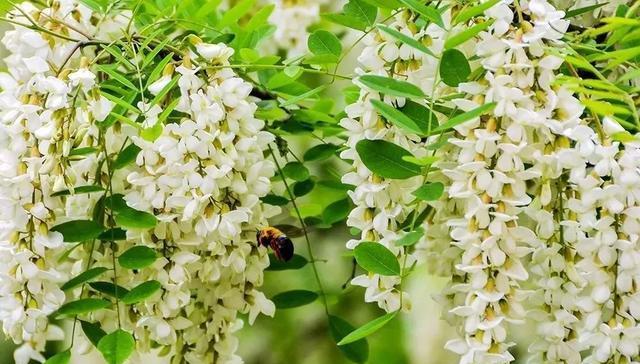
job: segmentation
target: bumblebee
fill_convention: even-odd
[[[272,227],[267,227],[258,231],[256,237],[258,245],[259,244],[266,247],[271,247],[275,254],[278,260],[285,261],[289,261],[293,257],[294,247],[292,242],[283,232],[276,228]]]

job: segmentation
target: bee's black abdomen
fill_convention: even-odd
[[[289,238],[285,236],[277,237],[277,241],[276,243],[278,248],[276,252],[278,258],[285,261],[289,261],[293,257],[294,251],[294,247],[292,242]]]

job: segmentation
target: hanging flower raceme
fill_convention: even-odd
[[[442,51],[445,37],[444,24],[430,24],[419,31],[413,20],[415,15],[409,11],[401,11],[396,16],[394,22],[380,30],[375,31],[365,37],[366,45],[358,59],[363,69],[356,69],[361,76],[356,84],[360,89],[359,99],[346,108],[347,117],[340,122],[347,131],[347,149],[340,155],[343,159],[353,160],[354,169],[343,177],[343,182],[356,187],[349,194],[355,206],[347,221],[348,225],[359,230],[359,237],[348,242],[346,246],[352,250],[364,242],[376,242],[381,244],[394,255],[402,272],[413,266],[421,255],[412,247],[403,247],[397,242],[408,234],[402,230],[417,230],[433,208],[412,193],[425,184],[426,178],[420,172],[397,176],[372,171],[360,153],[365,153],[361,148],[385,148],[393,143],[419,158],[432,158],[431,152],[424,147],[434,139],[424,139],[420,136],[429,133],[428,129],[437,125],[436,115],[429,113],[424,103],[390,95],[383,96],[374,83],[387,77],[410,82],[432,98],[442,95],[450,87],[437,84],[438,60],[431,54],[398,41],[397,32],[420,43],[429,44],[429,49],[436,54]],[[353,278],[352,284],[366,287],[365,302],[375,302],[387,312],[410,308],[410,302],[407,295],[399,289],[401,274],[370,272]],[[430,124],[421,131],[410,131],[392,122],[384,110],[395,106],[421,114],[419,123]],[[442,209],[436,216],[446,215],[447,209]],[[447,22],[450,12],[445,12],[443,16]],[[425,239],[416,239],[407,245],[414,244]]]
[[[96,332],[106,332],[105,340],[136,340],[137,353],[144,353],[161,346],[160,355],[170,355],[174,363],[238,363],[236,333],[243,325],[239,313],[247,313],[251,324],[260,313],[273,315],[275,307],[259,290],[268,261],[265,248],[255,244],[255,233],[278,208],[263,207],[258,199],[268,193],[275,166],[264,158],[264,150],[273,137],[262,130],[264,123],[253,116],[257,107],[250,93],[252,87],[228,68],[232,49],[223,44],[207,44],[194,37],[183,56],[161,52],[144,68],[133,64],[107,65],[110,55],[98,46],[112,41],[111,53],[131,24],[126,12],[103,17],[73,1],[56,1],[43,10],[25,2],[10,14],[19,24],[2,39],[10,54],[5,60],[9,71],[0,75],[0,166],[0,199],[4,207],[0,213],[0,303],[0,320],[6,333],[21,346],[15,353],[16,362],[42,361],[46,341],[64,339],[63,331],[50,322],[50,318],[74,317],[75,353],[88,350],[77,328],[81,328],[95,346],[101,347]],[[118,72],[139,67],[133,82]],[[137,44],[121,52],[145,52]],[[142,82],[140,72],[147,72],[151,79]],[[145,58],[132,55],[130,63]]]
[[[537,355],[532,361],[573,362],[581,357],[571,332],[577,319],[572,315],[576,306],[570,299],[584,282],[565,265],[563,236],[559,228],[563,218],[555,212],[564,209],[561,202],[564,186],[560,185],[562,173],[575,162],[565,150],[570,144],[566,134],[580,124],[583,109],[570,92],[553,84],[557,70],[563,59],[546,51],[547,45],[556,45],[569,23],[562,19],[563,15],[543,0],[516,4],[502,1],[484,12],[492,20],[486,32],[481,32],[475,51],[484,74],[480,81],[460,84],[457,89],[470,95],[472,103],[466,100],[453,100],[464,111],[486,105],[494,105],[489,115],[455,128],[459,135],[448,140],[458,148],[451,159],[456,162],[453,168],[443,165],[444,173],[451,179],[448,196],[464,205],[464,215],[450,220],[452,244],[460,248],[461,253],[452,282],[445,293],[453,303],[448,317],[458,322],[461,338],[449,342],[446,347],[461,355],[461,363],[509,362],[515,359],[508,350],[513,344],[509,339],[507,323],[522,323],[525,315],[524,300],[528,298],[541,304],[539,332],[543,339],[531,348]],[[533,264],[529,268],[540,288],[531,292],[522,290],[521,285],[531,277],[525,266],[529,255],[533,251]],[[529,215],[529,219],[521,220],[523,214]],[[517,7],[517,16],[510,6]]]
[[[70,1],[54,2],[50,8],[39,9],[28,3],[22,4],[8,15],[19,24],[5,33],[2,42],[10,54],[4,60],[9,72],[1,74],[0,143],[0,198],[3,208],[0,214],[0,282],[0,318],[4,331],[17,343],[23,343],[15,352],[16,363],[26,363],[31,360],[44,361],[42,352],[48,340],[61,340],[64,336],[60,328],[50,323],[49,317],[61,307],[66,298],[61,286],[69,279],[73,264],[68,261],[58,261],[66,249],[64,234],[53,226],[67,219],[86,217],[94,198],[79,194],[65,199],[56,196],[68,195],[75,186],[92,185],[98,157],[94,155],[84,157],[80,162],[77,151],[96,146],[95,140],[91,134],[95,129],[94,120],[100,116],[93,114],[89,105],[98,101],[91,92],[96,76],[88,68],[88,61],[77,52],[77,43],[71,39],[87,40],[89,36],[103,36],[108,41],[108,35],[100,34],[93,24],[96,16],[89,8]],[[123,24],[125,16],[101,18],[105,22]],[[26,27],[34,24],[48,31],[46,34]],[[72,107],[73,99],[87,100],[85,104]],[[102,102],[103,112],[108,113],[112,105]]]
[[[265,211],[258,199],[268,193],[275,168],[272,162],[264,160],[263,151],[273,139],[272,135],[261,130],[265,124],[253,116],[256,106],[250,95],[251,86],[226,68],[233,50],[221,44],[205,44],[195,39],[195,53],[183,59],[174,72],[170,65],[157,83],[165,83],[163,77],[176,78],[179,91],[173,106],[184,115],[176,122],[165,125],[157,137],[133,136],[133,143],[140,149],[136,161],[137,166],[125,177],[130,186],[123,191],[126,203],[132,208],[154,214],[159,222],[152,230],[129,233],[127,237],[136,246],[142,243],[163,255],[150,270],[144,270],[131,281],[139,283],[153,280],[160,283],[163,293],[143,303],[131,324],[138,327],[139,337],[148,345],[155,342],[165,345],[175,345],[174,362],[205,362],[212,358],[221,364],[240,360],[235,354],[237,343],[233,333],[243,326],[237,313],[248,313],[251,324],[260,312],[273,316],[275,307],[257,288],[263,283],[262,271],[269,265],[266,250],[255,243],[255,230],[266,225],[265,217],[278,211]],[[157,110],[141,114],[149,128],[154,128],[163,110]],[[140,103],[140,111],[148,107]]]

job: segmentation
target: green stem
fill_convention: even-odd
[[[316,262],[308,235],[307,227],[297,205],[295,196],[292,192],[286,180],[286,178],[280,166],[280,164],[271,146],[268,145],[269,150],[278,170],[279,175],[280,175],[295,211],[302,228],[304,235],[307,248],[308,249],[309,259],[322,299],[326,315],[329,316],[329,311],[327,299],[319,273],[315,263]]]
[[[114,294],[116,302],[116,310],[118,323],[118,327],[121,328],[121,317],[119,307],[120,307],[119,290],[118,291],[117,275],[116,252],[115,247],[116,245],[114,241],[110,241],[111,245],[110,245],[112,252],[112,261],[114,288]],[[100,142],[102,146],[105,158],[105,162],[107,167],[108,182],[107,186],[107,190],[105,196],[113,197],[113,188],[112,184],[113,170],[110,161],[108,152],[106,146],[106,142],[103,135]],[[110,208],[110,213],[107,219],[107,225],[110,229],[114,227],[113,222],[113,213]]]
[[[64,40],[75,42],[79,42],[80,40],[65,36],[66,35],[59,34],[44,28],[38,25],[31,25],[19,22],[11,19],[5,18],[0,18],[0,21],[6,22],[12,24],[24,27],[29,29],[34,30],[45,33]]]

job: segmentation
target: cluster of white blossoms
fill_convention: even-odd
[[[339,122],[346,130],[348,138],[345,149],[341,154],[342,159],[353,160],[353,170],[342,177],[342,183],[356,186],[349,194],[355,206],[349,215],[347,225],[359,230],[360,236],[347,242],[347,248],[352,249],[364,241],[379,242],[395,254],[401,267],[408,268],[415,264],[420,254],[406,251],[394,243],[404,235],[400,227],[404,224],[411,226],[414,218],[428,206],[424,203],[420,203],[412,193],[425,183],[425,176],[418,176],[402,180],[386,179],[376,175],[363,164],[356,150],[356,144],[361,140],[384,140],[397,144],[420,158],[430,155],[419,135],[409,133],[403,129],[385,122],[372,105],[370,100],[381,100],[381,94],[358,83],[361,93],[357,102],[346,107],[347,117]],[[400,42],[385,32],[375,30],[365,37],[365,47],[358,59],[362,68],[356,69],[357,74],[385,76],[407,81],[419,86],[426,94],[438,96],[448,88],[435,84],[438,72],[438,59]],[[411,307],[406,293],[399,291],[400,277],[369,273],[354,277],[351,284],[366,287],[365,302],[376,302],[383,309],[390,312]],[[437,25],[431,24],[418,32],[407,10],[396,15],[390,27],[420,42],[428,42],[434,53],[442,52],[444,45],[445,31]],[[403,98],[385,96],[382,100],[396,107],[403,107],[408,101]],[[443,16],[448,26],[450,12],[445,12]]]
[[[269,18],[269,22],[276,27],[272,40],[263,47],[269,47],[268,51],[273,51],[282,50],[286,52],[287,56],[292,57],[301,56],[307,52],[307,45],[308,31],[309,27],[320,21],[320,7],[328,2],[325,0],[272,0],[264,2],[267,4],[274,4],[275,7]]]
[[[263,271],[269,264],[266,249],[255,244],[255,230],[266,225],[266,217],[279,213],[279,208],[260,204],[259,198],[268,193],[275,168],[273,163],[264,159],[264,151],[273,139],[271,134],[262,130],[264,122],[254,117],[256,105],[250,94],[252,86],[225,67],[234,50],[222,44],[196,43],[196,53],[184,59],[176,69],[180,93],[176,110],[185,114],[179,121],[165,125],[160,136],[152,142],[136,135],[131,139],[141,150],[136,159],[137,167],[125,177],[131,186],[125,190],[124,200],[133,208],[154,213],[160,222],[153,230],[128,235],[133,243],[141,242],[163,254],[153,267],[126,279],[139,283],[155,279],[162,284],[163,294],[140,305],[138,317],[131,323],[141,329],[137,337],[147,344],[175,345],[174,362],[200,363],[204,362],[235,363],[242,361],[235,354],[238,344],[233,333],[243,326],[237,313],[248,313],[251,324],[260,312],[272,316],[276,307],[257,288],[263,284]],[[170,68],[149,90],[160,90],[172,76]],[[143,115],[152,129],[161,108]],[[208,66],[221,68],[201,74]],[[200,66],[194,65],[190,58],[200,61]]]
[[[20,11],[14,9],[8,16],[20,24],[5,32],[2,43],[10,54],[4,59],[8,72],[0,74],[0,202],[3,207],[0,214],[0,321],[6,334],[17,343],[23,343],[14,354],[17,364],[26,364],[32,359],[43,362],[42,353],[48,340],[60,340],[64,337],[63,330],[49,322],[48,316],[59,308],[67,299],[59,286],[70,278],[71,262],[58,260],[65,250],[63,234],[49,230],[59,222],[68,219],[87,217],[87,204],[92,201],[85,195],[70,196],[65,200],[50,195],[74,186],[92,184],[97,158],[94,154],[76,162],[73,150],[81,146],[93,146],[92,121],[100,117],[92,114],[87,106],[72,107],[72,98],[79,94],[88,95],[87,103],[101,103],[88,91],[93,87],[96,76],[87,69],[87,59],[81,60],[75,43],[61,38],[87,40],[87,35],[100,36],[109,41],[110,34],[97,32],[94,15],[90,9],[71,1],[56,1],[50,8],[38,9],[28,2],[19,5]],[[126,24],[126,17],[121,14],[115,17],[103,18],[103,22],[120,28]],[[28,29],[34,23],[48,30],[51,34]]]
[[[60,0],[43,9],[28,3],[21,4],[8,15],[18,23],[1,39],[9,54],[5,59],[8,71],[0,74],[0,252],[0,321],[6,334],[21,346],[14,352],[17,364],[46,360],[42,355],[47,341],[65,339],[64,331],[50,322],[49,317],[64,304],[84,297],[114,299],[84,285],[62,291],[61,285],[90,268],[107,267],[96,286],[112,285],[119,296],[144,282],[157,282],[161,288],[147,300],[128,305],[116,300],[111,307],[80,316],[84,320],[97,323],[107,333],[120,328],[134,334],[139,354],[162,346],[161,355],[171,355],[173,363],[240,363],[234,333],[243,326],[238,313],[247,313],[251,324],[260,312],[272,316],[276,307],[258,289],[263,283],[263,271],[269,264],[266,248],[256,245],[255,234],[279,208],[262,205],[258,199],[268,193],[275,166],[264,158],[264,151],[274,136],[262,130],[264,122],[255,118],[256,100],[250,94],[252,87],[227,67],[233,50],[223,44],[207,44],[192,38],[193,49],[166,66],[163,75],[150,84],[137,106],[139,113],[129,112],[124,118],[143,120],[136,127],[109,116],[116,105],[102,94],[99,74],[93,69],[100,51],[95,44],[120,38],[130,22],[126,11],[105,17],[72,0]],[[113,227],[113,210],[105,215],[105,200],[154,215],[158,222],[153,229],[128,229],[118,242],[97,241],[71,244],[53,227],[76,220],[93,220],[106,228]],[[118,256],[133,246],[151,248],[159,257],[150,267],[129,271],[115,264]],[[132,150],[137,153],[136,162],[116,167],[112,165],[121,151]],[[178,88],[150,107],[150,99],[176,83]],[[74,330],[77,336],[73,351],[89,350],[83,335]],[[99,192],[74,193],[81,186],[95,186]],[[175,118],[163,112],[168,105],[180,113]]]
[[[447,348],[461,355],[460,363],[503,363],[515,360],[508,350],[513,344],[508,337],[507,324],[523,322],[525,311],[523,303],[527,295],[520,285],[530,278],[524,260],[532,250],[546,248],[554,230],[547,225],[553,218],[553,209],[548,207],[552,199],[551,185],[560,175],[562,168],[552,152],[562,144],[562,132],[579,123],[582,110],[577,99],[565,90],[553,86],[554,72],[562,63],[562,59],[545,51],[545,47],[561,38],[569,23],[561,19],[564,15],[543,0],[520,2],[522,15],[528,18],[514,26],[515,11],[509,7],[510,2],[500,2],[484,14],[494,22],[480,35],[474,50],[485,73],[480,81],[460,84],[458,89],[472,97],[473,105],[465,99],[453,101],[465,111],[487,103],[497,103],[491,113],[456,128],[457,134],[448,141],[459,149],[451,156],[456,162],[452,169],[448,164],[443,171],[450,179],[447,197],[457,200],[464,206],[464,214],[448,221],[452,243],[461,250],[447,294],[453,303],[450,313],[459,328],[460,338],[447,342]],[[536,228],[520,222],[524,212],[529,212]],[[542,267],[538,273],[546,279],[549,272]],[[553,312],[543,322],[554,322]]]
[[[640,179],[636,140],[621,144],[612,141],[611,136],[624,131],[615,121],[605,118],[604,126],[588,125],[580,101],[555,79],[563,60],[557,51],[563,47],[560,40],[569,23],[562,12],[543,0],[518,3],[524,20],[515,25],[501,26],[512,22],[516,15],[505,3],[500,3],[485,14],[496,20],[475,46],[485,73],[482,81],[462,84],[458,88],[481,103],[496,102],[495,110],[475,124],[469,122],[456,130],[461,136],[449,140],[460,148],[454,168],[443,172],[451,178],[447,197],[467,202],[465,219],[450,221],[453,244],[462,249],[461,261],[456,265],[457,273],[448,289],[454,304],[450,313],[464,319],[458,324],[463,337],[448,342],[447,347],[462,356],[461,363],[511,362],[514,358],[507,349],[512,345],[507,334],[507,323],[522,323],[525,315],[537,322],[537,340],[530,347],[530,362],[575,363],[637,362],[640,328],[632,314],[637,261],[637,183]],[[464,110],[467,104],[453,101]]]
[[[624,130],[608,117],[601,121],[583,117],[586,110],[574,93],[557,81],[562,63],[562,38],[569,26],[564,13],[545,0],[513,1],[504,0],[485,10],[484,17],[451,27],[449,10],[442,13],[446,31],[433,24],[417,28],[402,11],[389,26],[426,45],[435,55],[442,54],[442,40],[482,21],[490,22],[486,30],[457,48],[483,73],[479,81],[461,83],[456,89],[466,97],[452,100],[451,104],[466,112],[485,104],[496,103],[492,112],[459,125],[445,147],[436,152],[438,173],[401,180],[385,179],[373,174],[361,161],[354,147],[362,139],[383,139],[398,144],[420,159],[428,154],[432,138],[421,138],[384,122],[369,102],[381,95],[360,84],[360,100],[346,108],[347,116],[341,123],[349,137],[343,158],[353,160],[354,170],[342,179],[356,188],[350,194],[356,206],[349,216],[348,225],[361,230],[361,236],[348,242],[349,249],[364,241],[378,241],[394,253],[402,265],[406,252],[395,245],[407,217],[424,209],[411,193],[426,182],[443,181],[446,191],[441,200],[429,203],[431,210],[424,224],[425,236],[419,246],[426,249],[407,256],[407,267],[417,260],[426,260],[431,270],[452,278],[442,297],[446,318],[459,329],[459,336],[445,346],[461,356],[460,363],[506,363],[515,360],[509,349],[514,344],[508,334],[508,325],[534,321],[538,339],[529,347],[531,363],[577,363],[638,362],[640,300],[636,283],[640,266],[638,188],[640,180],[638,141],[613,142],[611,136]],[[457,91],[437,81],[438,60],[403,44],[382,32],[372,32],[359,60],[363,68],[359,73],[388,76],[412,83],[433,99]],[[352,283],[366,287],[365,301],[376,302],[387,311],[399,310],[399,278],[368,273],[355,278]],[[384,101],[401,109],[406,100],[386,96]],[[597,14],[610,14],[608,7]]]

